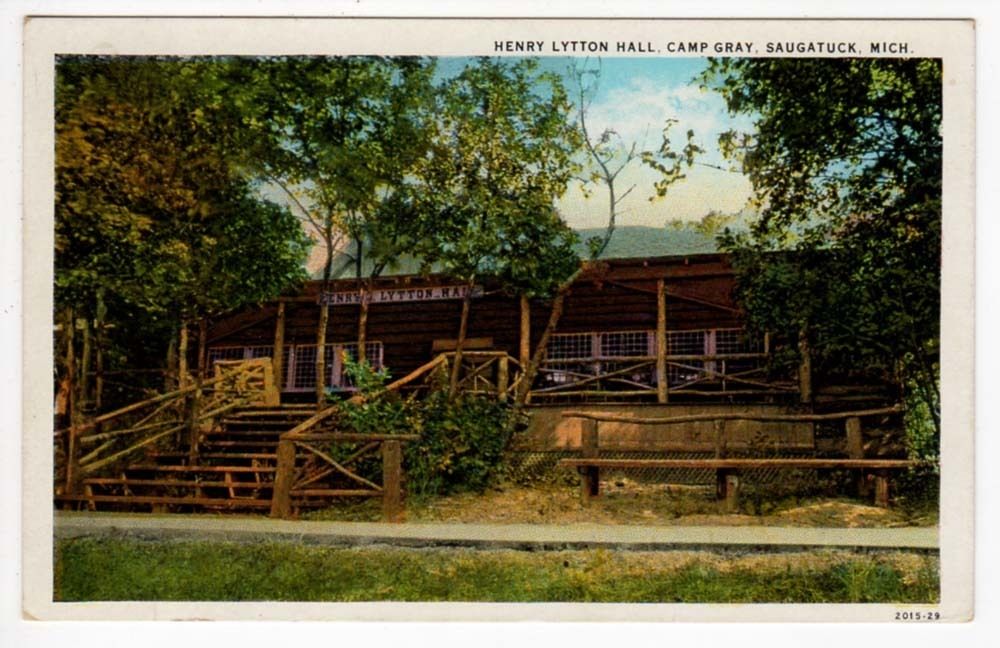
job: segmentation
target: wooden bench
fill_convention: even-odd
[[[834,414],[776,415],[758,415],[735,413],[678,416],[669,418],[647,418],[568,411],[563,413],[563,417],[584,419],[585,423],[581,435],[581,457],[560,460],[559,465],[577,469],[581,476],[581,496],[584,503],[599,495],[600,469],[657,468],[680,468],[711,469],[716,471],[717,498],[723,501],[725,510],[733,511],[737,507],[740,484],[740,471],[752,469],[806,469],[819,470],[842,469],[859,471],[859,491],[867,491],[866,473],[874,478],[874,501],[877,506],[887,507],[889,503],[891,471],[918,466],[919,462],[903,459],[865,459],[861,434],[861,417],[891,414],[902,411],[899,406],[878,409]],[[760,458],[726,457],[725,429],[726,420],[749,420],[795,422],[808,422],[845,420],[847,449],[851,456],[846,458]],[[649,425],[668,425],[713,420],[716,437],[716,456],[712,458],[690,459],[613,459],[600,457],[598,427],[600,421]]]
[[[577,468],[581,475],[581,497],[585,503],[599,495],[600,469],[605,468],[688,468],[716,470],[717,498],[724,502],[724,509],[731,511],[736,510],[740,485],[740,471],[748,469],[853,469],[872,473],[874,477],[874,501],[877,506],[887,507],[889,502],[889,475],[891,471],[915,466],[917,462],[906,460],[870,459],[750,458],[664,459],[635,459],[573,458],[560,460],[559,465]]]

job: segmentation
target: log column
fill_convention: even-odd
[[[852,459],[864,459],[864,452],[861,420],[858,416],[846,419],[845,426],[847,455]],[[868,483],[863,469],[855,472],[854,478],[858,497],[867,497],[869,493]]]
[[[276,469],[273,486],[270,516],[273,518],[288,519],[292,517],[291,495],[292,483],[294,478],[296,449],[293,441],[288,439],[281,439],[278,444],[276,462]]]
[[[811,354],[808,330],[806,327],[802,327],[799,332],[798,341],[798,347],[800,355],[799,376],[800,403],[811,403],[813,394],[811,360]]]
[[[283,379],[283,365],[285,326],[285,320],[286,306],[285,302],[279,301],[278,306],[275,329],[274,344],[272,354],[272,370],[275,383],[277,384],[279,393],[285,386]]]
[[[383,475],[383,518],[385,522],[398,523],[403,522],[405,517],[402,502],[402,452],[400,440],[387,440],[382,443]]]
[[[581,440],[581,457],[585,459],[598,457],[599,452],[598,421],[586,419],[582,421]],[[595,466],[585,466],[580,468],[581,480],[581,499],[584,504],[589,503],[592,498],[599,496],[599,479],[600,469]]]
[[[656,340],[656,366],[657,388],[657,403],[668,403],[668,386],[666,356],[667,352],[666,319],[666,306],[665,283],[664,279],[658,279],[657,284],[657,317]]]

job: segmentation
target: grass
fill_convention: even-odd
[[[709,602],[714,603],[817,602],[880,602],[933,603],[939,599],[938,558],[904,553],[864,555],[836,551],[801,554],[723,556],[705,552],[622,552],[603,550],[534,552],[454,549],[344,548],[267,543],[175,542],[82,538],[56,543],[55,598],[61,601],[183,600],[226,601],[427,601],[556,602]]]
[[[890,509],[874,507],[870,502],[842,497],[800,496],[772,487],[768,489],[747,487],[742,495],[740,511],[724,514],[715,498],[714,487],[642,483],[626,479],[611,479],[602,482],[602,496],[586,507],[581,503],[577,486],[556,484],[518,485],[508,484],[479,493],[463,493],[437,498],[407,498],[407,520],[415,522],[456,522],[560,524],[591,523],[625,525],[735,525],[856,528],[861,527],[880,528],[910,526],[934,526],[937,522],[936,505],[908,506],[906,501],[896,501]],[[362,501],[341,500],[324,509],[302,513],[303,519],[352,521],[379,521],[381,514],[380,501],[370,499]]]

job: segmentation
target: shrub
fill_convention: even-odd
[[[436,389],[423,399],[404,398],[397,392],[385,392],[384,388],[390,377],[386,370],[376,371],[363,361],[357,362],[345,356],[345,372],[366,398],[362,403],[341,402],[342,421],[346,429],[356,433],[403,434],[419,434],[421,439],[404,444],[404,461],[408,491],[412,496],[425,497],[448,494],[465,490],[482,491],[497,477],[501,469],[502,455],[513,429],[511,407],[494,399],[464,393],[450,398],[445,389]],[[335,456],[346,456],[355,448],[340,444],[331,450]]]

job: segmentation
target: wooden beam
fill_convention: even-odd
[[[283,439],[279,441],[277,451],[276,468],[273,486],[270,515],[273,518],[288,519],[292,517],[291,501],[291,491],[294,478],[296,449],[293,441]]]
[[[800,363],[798,372],[799,378],[799,383],[800,401],[803,403],[811,403],[813,394],[812,391],[812,376],[811,353],[809,341],[808,330],[804,327],[799,331],[798,342],[798,346],[800,357]]]
[[[885,415],[902,412],[903,408],[899,405],[889,407],[867,410],[827,414],[790,415],[772,414],[718,413],[679,416],[671,417],[634,417],[623,415],[604,414],[570,410],[562,413],[562,417],[590,419],[599,421],[641,424],[671,424],[720,420],[776,421],[795,422],[815,422],[841,420],[853,417],[861,417]]]
[[[581,434],[581,456],[585,459],[596,459],[599,453],[598,421],[587,421],[583,423]],[[584,504],[589,503],[591,499],[599,496],[599,488],[600,468],[596,466],[584,466],[581,470],[581,499]]]
[[[658,403],[668,403],[668,388],[667,365],[666,305],[665,282],[662,278],[657,280],[657,312],[656,345],[656,363],[657,397]]]
[[[285,330],[286,308],[285,302],[282,301],[278,303],[278,308],[275,327],[274,344],[272,354],[273,375],[279,391],[283,390],[286,386],[283,380],[283,363]]]
[[[402,476],[402,451],[400,442],[395,440],[384,441],[382,446],[383,470],[383,483],[382,487],[383,507],[383,518],[385,522],[398,523],[403,522],[405,517],[402,502],[402,492],[401,488]]]
[[[520,301],[520,325],[519,348],[519,354],[518,358],[522,371],[528,366],[531,356],[530,333],[530,302],[527,296],[521,294]]]

